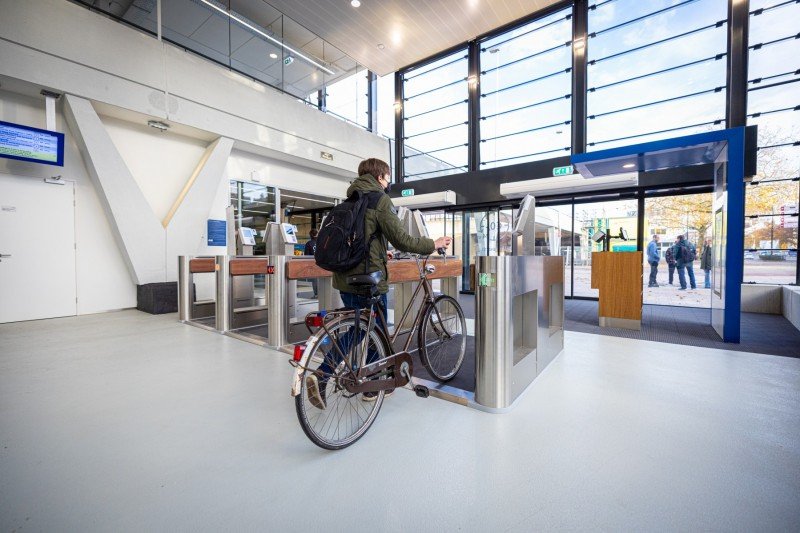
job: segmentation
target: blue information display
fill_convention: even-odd
[[[64,162],[64,134],[56,132],[5,122],[0,121],[0,157],[32,162],[63,166]]]
[[[227,246],[226,235],[227,235],[226,228],[226,220],[220,220],[208,219],[207,224],[207,242],[208,246]]]

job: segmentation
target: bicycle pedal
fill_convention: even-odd
[[[428,387],[421,385],[416,385],[413,389],[415,393],[418,397],[425,398],[429,397],[430,393]]]

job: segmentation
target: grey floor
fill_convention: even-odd
[[[641,331],[618,328],[601,328],[598,323],[598,301],[565,300],[565,329],[587,333],[656,341],[680,345],[699,346],[748,352],[795,357],[800,357],[800,331],[784,317],[779,315],[752,313],[740,313],[741,338],[739,343],[733,344],[724,343],[711,325],[710,309],[656,305],[643,305]]]
[[[800,531],[800,359],[686,346],[676,352],[670,344],[568,332],[565,349],[509,414],[495,416],[432,398],[424,400],[403,389],[388,399],[373,429],[355,446],[337,453],[315,448],[300,431],[289,392],[291,372],[286,355],[176,322],[174,315],[158,316],[126,312],[0,326],[0,530],[7,531],[312,531],[394,531],[687,530]]]

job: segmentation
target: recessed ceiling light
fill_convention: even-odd
[[[356,8],[360,7],[361,3],[360,0],[351,0],[351,2],[350,2],[352,7]]]
[[[377,46],[377,47],[379,50],[383,50],[385,49],[385,45],[383,43],[379,43]]]
[[[273,59],[277,59],[277,57],[278,57],[276,53],[271,53],[270,52],[269,57]]]
[[[628,168],[632,168],[636,167],[636,164],[634,163],[628,163],[626,164],[625,164],[621,167],[628,169]]]

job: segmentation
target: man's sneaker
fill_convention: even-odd
[[[306,377],[306,387],[309,401],[316,407],[323,410],[326,409],[325,399],[322,396],[317,376],[312,374]]]
[[[362,394],[362,401],[369,402],[375,402],[378,396],[378,392],[366,392]],[[384,399],[388,397],[394,392],[394,389],[390,389],[385,391]]]

